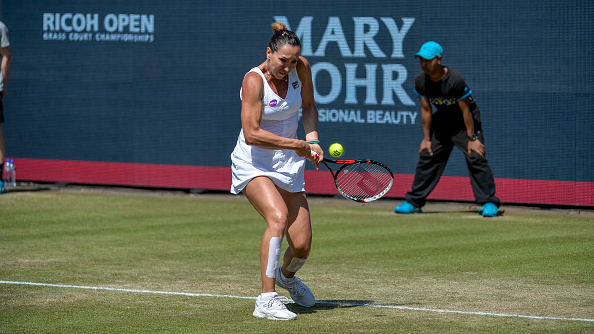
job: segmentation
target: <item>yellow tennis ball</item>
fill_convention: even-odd
[[[343,149],[342,145],[338,143],[334,143],[329,147],[329,151],[332,157],[340,157],[343,153],[344,150]]]

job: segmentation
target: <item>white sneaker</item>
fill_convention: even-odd
[[[285,289],[289,291],[291,297],[295,303],[301,306],[306,307],[311,307],[315,305],[316,301],[314,296],[310,289],[296,276],[286,281],[282,279],[282,274],[281,267],[279,267],[277,272],[275,281],[276,285]]]
[[[266,318],[272,320],[291,320],[296,319],[298,315],[288,310],[285,305],[276,294],[275,296],[267,300],[261,300],[261,295],[257,298],[254,311],[252,316],[259,318]]]

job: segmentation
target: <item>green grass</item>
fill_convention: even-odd
[[[0,284],[0,333],[343,333],[594,333],[594,322],[476,315],[362,306],[370,304],[501,314],[590,319],[594,319],[594,221],[591,217],[553,216],[508,213],[495,219],[485,219],[469,211],[429,212],[419,215],[394,215],[391,209],[395,202],[381,201],[365,206],[343,200],[314,199],[310,202],[314,233],[312,252],[307,264],[299,273],[321,302],[309,310],[289,303],[289,308],[300,315],[296,321],[280,322],[252,318],[254,300],[223,297],[205,297],[8,284]],[[242,196],[147,196],[143,193],[81,193],[48,191],[44,192],[13,192],[0,196],[0,281],[7,281],[254,297],[260,291],[258,250],[265,223]]]

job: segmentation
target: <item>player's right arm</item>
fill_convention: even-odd
[[[242,104],[241,117],[244,136],[247,144],[269,149],[288,149],[295,150],[299,156],[310,158],[311,152],[309,145],[305,141],[291,138],[282,137],[260,128],[263,108],[262,105],[262,99],[264,95],[264,88],[262,78],[258,73],[250,72],[244,78],[242,85]]]
[[[423,127],[424,137],[420,145],[419,154],[424,150],[427,150],[430,155],[433,155],[431,144],[431,134],[432,112],[432,108],[428,98],[424,97],[419,97],[421,106],[421,114]]]

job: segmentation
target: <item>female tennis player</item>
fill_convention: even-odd
[[[287,309],[275,291],[275,284],[288,290],[294,302],[305,307],[312,307],[316,302],[311,290],[294,275],[305,264],[310,252],[312,233],[308,203],[304,190],[304,168],[307,159],[317,166],[323,159],[323,153],[318,140],[318,111],[315,105],[311,69],[306,59],[300,56],[301,48],[300,40],[294,32],[287,30],[284,23],[272,23],[273,33],[266,51],[267,58],[264,62],[250,70],[244,77],[240,94],[242,101],[241,115],[242,127],[234,150],[231,155],[233,176],[231,192],[235,194],[242,192],[267,224],[260,246],[262,293],[258,296],[253,314],[255,317],[279,320],[292,320],[298,316]],[[298,112],[301,107],[306,140],[297,139]],[[282,245],[285,235],[289,246],[284,254],[283,265],[279,266]],[[312,156],[312,150],[318,154]]]

